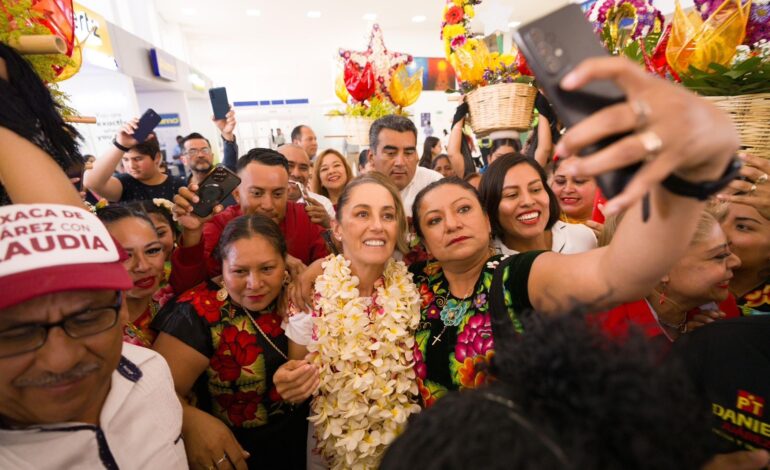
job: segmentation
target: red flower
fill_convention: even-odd
[[[228,418],[236,427],[242,427],[244,422],[256,419],[256,413],[263,397],[255,391],[248,392],[236,392],[232,394],[224,394],[216,397],[218,404],[227,412]]]
[[[435,296],[434,295],[430,288],[427,284],[420,284],[419,292],[422,299],[422,303],[421,308],[424,309],[432,302]]]
[[[270,314],[261,314],[256,318],[256,322],[265,334],[272,338],[279,336],[284,333],[281,327],[281,318],[276,314],[272,313]]]
[[[232,325],[228,325],[222,331],[220,338],[220,343],[218,348],[211,360],[211,366],[218,374],[222,381],[232,381],[237,379],[240,375],[242,369],[253,364],[262,352],[262,348],[257,343],[257,337],[246,331],[239,330]]]
[[[195,309],[199,316],[203,317],[210,323],[217,323],[221,318],[221,314],[220,310],[224,302],[217,300],[216,292],[208,289],[203,286],[199,286],[188,291],[179,297],[179,301],[184,302],[189,302]]]
[[[463,20],[464,14],[464,10],[458,6],[455,5],[448,9],[445,15],[445,21],[449,24],[456,24]]]

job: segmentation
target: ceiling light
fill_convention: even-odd
[[[363,19],[367,21],[376,21],[377,17],[377,15],[373,13],[368,13],[364,15],[363,14]]]
[[[307,13],[307,17],[310,18],[320,18],[321,16],[321,12],[319,11],[308,11]]]
[[[515,28],[522,24],[521,23],[520,21],[512,21],[508,23],[508,27],[511,28]]]
[[[416,23],[421,23],[425,21],[426,20],[426,16],[422,15],[418,15],[413,17],[412,16],[412,21]]]
[[[198,11],[194,8],[191,8],[187,7],[188,8],[182,8],[182,13],[186,15],[190,15],[191,16],[196,14],[197,12]]]
[[[254,9],[249,9],[245,12],[249,16],[256,17],[261,15],[261,14],[260,10]]]

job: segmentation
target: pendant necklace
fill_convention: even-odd
[[[441,337],[449,326],[455,327],[459,325],[462,321],[469,308],[469,302],[466,300],[472,295],[475,290],[475,283],[470,292],[462,299],[459,302],[453,299],[449,299],[446,304],[442,309],[440,313],[440,318],[444,325],[440,333],[434,337],[431,345],[435,345],[436,343],[441,341]],[[449,290],[451,296],[451,287]]]

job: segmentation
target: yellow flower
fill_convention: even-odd
[[[470,19],[474,17],[475,15],[474,9],[472,5],[469,4],[464,6],[464,12],[466,17]]]
[[[463,7],[465,0],[453,0],[453,2],[456,6]]]
[[[466,31],[462,24],[455,24],[453,25],[449,25],[445,26],[443,30],[444,38],[448,38],[450,40],[459,35],[465,35]]]

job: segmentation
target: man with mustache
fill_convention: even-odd
[[[166,362],[154,351],[122,342],[122,326],[129,317],[122,291],[131,287],[132,282],[121,261],[127,255],[113,241],[106,229],[94,215],[82,208],[53,204],[0,206],[0,284],[4,287],[0,300],[0,468],[187,468],[184,445],[181,439],[182,412]]]

